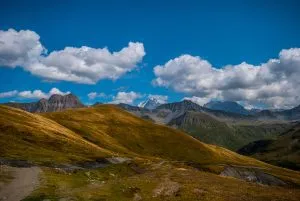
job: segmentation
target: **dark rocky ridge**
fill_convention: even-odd
[[[72,94],[63,95],[53,94],[48,100],[43,98],[36,102],[26,103],[4,103],[4,105],[21,109],[30,112],[35,112],[39,113],[46,112],[50,112],[61,111],[65,109],[72,108],[78,108],[85,107],[76,96]]]
[[[247,110],[241,105],[235,102],[229,101],[210,101],[204,105],[204,107],[215,110],[220,110],[228,112],[240,114],[244,115],[248,115],[251,113]]]

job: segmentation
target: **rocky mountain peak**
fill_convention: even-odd
[[[146,101],[145,101],[139,104],[138,106],[144,108],[151,110],[155,109],[160,105],[162,104],[160,101],[153,97],[148,98]]]
[[[72,108],[77,108],[84,107],[84,106],[78,98],[78,97],[72,94],[62,95],[58,94],[54,94],[48,99],[43,98],[36,102],[29,103],[25,103],[7,104],[5,104],[14,107],[19,108],[29,112],[37,112],[39,113],[44,112],[48,112],[61,111],[65,109]]]

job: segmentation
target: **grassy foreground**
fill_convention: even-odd
[[[48,168],[44,169],[44,174],[42,178],[42,186],[23,201],[50,200],[104,200],[109,201],[130,200],[147,200],[151,201],[176,200],[196,200],[219,201],[248,200],[263,201],[269,200],[288,201],[292,200],[297,201],[300,197],[300,193],[299,189],[289,189],[282,187],[268,186],[251,183],[232,178],[219,176],[211,172],[203,171],[199,171],[187,166],[162,161],[155,163],[145,163],[141,164],[137,167],[126,164],[109,166],[103,169],[84,171],[80,171],[71,174],[56,171]]]

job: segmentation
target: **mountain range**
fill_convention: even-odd
[[[248,114],[239,114],[244,111],[242,106],[229,102],[216,102],[209,104],[204,107],[188,100],[184,100],[179,102],[160,104],[153,98],[145,102],[142,107],[134,106],[122,103],[118,104],[119,107],[128,111],[137,116],[149,121],[159,124],[167,125],[185,131],[190,135],[204,142],[221,146],[235,151],[248,144],[256,140],[275,139],[281,133],[294,125],[285,118],[278,118],[278,114],[290,115],[291,119],[297,117],[300,113],[297,107],[291,110],[276,112],[266,110],[260,111],[254,115]],[[44,99],[31,103],[6,103],[5,105],[22,109],[31,112],[44,112],[61,111],[65,109],[85,107],[76,96],[72,94],[66,95],[52,95],[48,100]],[[226,111],[220,110],[227,105],[232,106]],[[217,109],[211,109],[206,107],[212,107]]]
[[[32,110],[32,113],[5,105],[0,105],[0,163],[8,165],[34,167],[41,168],[36,189],[24,200],[57,200],[61,199],[78,200],[201,200],[280,200],[284,197],[288,200],[298,200],[300,193],[297,188],[300,184],[300,177],[298,172],[271,165],[249,157],[241,155],[219,146],[204,143],[184,132],[185,126],[192,125],[200,125],[204,128],[217,127],[221,136],[230,122],[236,122],[240,124],[249,120],[243,116],[227,112],[211,110],[200,106],[190,101],[185,101],[161,105],[153,110],[122,104],[117,105],[103,104],[88,107],[84,107],[72,98],[72,94],[65,97],[54,96],[57,101],[47,108],[60,111],[43,113],[44,110]],[[167,125],[163,125],[140,118],[137,114],[164,120]],[[3,169],[0,173],[0,181],[6,181],[11,178],[4,175],[12,173],[6,172],[2,174]],[[184,125],[179,129],[170,128],[175,125]],[[51,96],[47,102],[53,103]]]

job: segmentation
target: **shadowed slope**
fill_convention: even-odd
[[[281,134],[276,140],[262,140],[253,142],[245,146],[239,150],[239,153],[246,155],[252,156],[261,160],[277,165],[297,170],[300,170],[300,124],[297,124],[296,126],[286,132]]]

